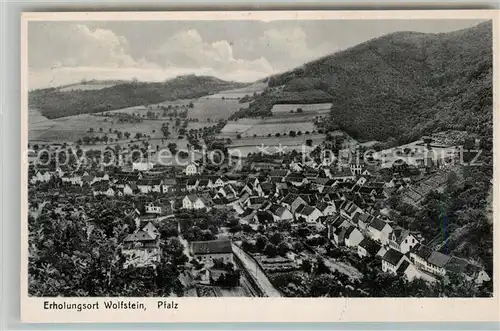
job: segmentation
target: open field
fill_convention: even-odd
[[[302,109],[302,112],[307,113],[313,113],[318,114],[329,113],[332,105],[331,103],[319,103],[315,104],[275,104],[272,109],[272,113],[275,114],[286,113],[297,112],[297,109]]]
[[[246,157],[249,153],[268,152],[272,154],[276,152],[280,149],[286,152],[293,150],[302,151],[308,151],[313,148],[306,145],[306,140],[312,139],[312,146],[320,144],[325,138],[325,134],[311,134],[307,135],[303,134],[300,136],[292,137],[288,136],[274,137],[276,136],[268,137],[263,137],[235,139],[230,146],[228,146],[229,151],[234,155],[239,155]]]
[[[158,114],[159,117],[162,117],[163,111],[161,107],[173,106],[174,107],[179,106],[178,111],[186,109],[190,102],[193,102],[194,108],[188,108],[187,118],[196,118],[200,121],[206,121],[209,119],[214,122],[215,122],[221,119],[225,120],[232,114],[240,109],[248,106],[248,103],[240,103],[236,100],[227,99],[229,100],[200,98],[201,99],[187,99],[172,101],[168,101],[156,104],[148,105],[150,108],[143,106],[132,107],[111,111],[111,113],[123,113],[134,114],[132,113],[144,114],[148,111]]]
[[[244,103],[240,103],[236,100],[208,99],[202,99],[195,100],[194,104],[194,108],[188,110],[188,117],[195,118],[199,119],[199,121],[205,121],[209,119],[213,122],[215,122],[222,119],[225,120],[232,114],[237,111],[241,108],[245,108],[248,104]]]
[[[30,110],[29,115],[29,139],[34,140],[50,142],[74,142],[84,137],[89,135],[88,129],[93,128],[97,135],[102,127],[102,134],[107,133],[109,137],[115,139],[116,135],[108,132],[110,128],[112,131],[117,130],[131,133],[131,138],[137,133],[147,134],[154,138],[162,138],[160,129],[163,122],[168,121],[169,117],[156,120],[145,119],[140,123],[122,123],[118,124],[116,119],[88,114],[84,114],[50,120],[43,116],[37,110]],[[241,107],[245,107],[245,104],[240,104],[236,100],[208,99],[200,99],[200,100],[180,100],[172,102],[165,102],[160,105],[187,105],[193,101],[194,107],[188,109],[188,118],[197,118],[201,122],[190,122],[187,129],[196,129],[214,125],[219,119],[227,119],[230,115]],[[134,113],[145,114],[149,109],[143,106],[137,106],[109,112],[111,113],[119,112],[132,114]],[[160,116],[163,114],[163,110],[157,108],[155,104],[151,110]],[[151,132],[155,129],[155,133]]]
[[[266,137],[269,135],[274,136],[279,133],[281,136],[292,131],[305,133],[307,131],[311,132],[316,130],[315,125],[309,121],[284,121],[277,119],[268,118],[264,119],[242,119],[235,122],[229,122],[221,131],[220,137],[236,138],[238,134],[242,137],[254,137],[254,135],[258,137]]]
[[[203,99],[235,99],[242,98],[247,95],[251,95],[254,93],[261,93],[267,87],[267,83],[258,82],[256,83],[242,88],[224,91],[219,92],[219,93],[203,97]]]
[[[118,123],[110,118],[86,114],[78,115],[50,120],[44,124],[44,122],[39,122],[34,125],[29,125],[29,139],[50,142],[73,142],[86,136],[90,136],[89,128],[94,128],[94,135],[104,135],[105,133],[111,138],[115,139],[116,134],[108,132],[111,128],[111,131],[118,130],[122,132],[129,132],[131,135],[130,140],[138,132],[149,135],[153,137],[161,138],[161,134],[160,130],[162,121],[148,121],[146,120],[141,123]],[[157,133],[152,133],[153,129]],[[102,133],[99,131],[102,127]]]

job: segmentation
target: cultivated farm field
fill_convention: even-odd
[[[302,113],[314,113],[318,114],[329,113],[332,106],[332,103],[318,103],[316,104],[275,104],[272,109],[272,113],[277,114],[286,113],[297,112],[297,109],[302,109]]]
[[[292,119],[289,121],[281,119],[276,119],[272,118],[258,119],[241,119],[237,121],[229,122],[221,131],[220,136],[233,139],[239,134],[242,138],[247,137],[255,137],[253,136],[261,137],[274,136],[279,133],[282,136],[292,131],[305,133],[307,131],[311,133],[317,130],[315,126],[310,120],[306,119],[303,121],[299,121]]]
[[[271,137],[267,137],[245,138],[233,140],[231,145],[228,148],[230,154],[235,155],[240,155],[244,157],[251,153],[267,152],[271,154],[281,151],[287,152],[292,150],[303,151],[308,151],[314,148],[314,146],[319,144],[324,141],[325,135],[323,134],[310,134],[306,135],[302,134],[301,136],[289,137],[291,136]],[[312,146],[306,146],[306,140],[310,139]]]
[[[89,128],[94,128],[94,136],[101,133],[100,129],[102,128],[102,134],[108,134],[109,137],[115,138],[113,133],[108,132],[110,128],[112,132],[116,130],[124,132],[130,132],[131,136],[140,133],[150,135],[153,137],[161,138],[161,121],[151,121],[145,120],[141,123],[122,123],[118,124],[115,120],[105,117],[85,114],[48,120],[46,128],[40,128],[45,122],[38,122],[34,125],[29,125],[29,139],[34,140],[50,142],[74,142],[77,140],[90,135]],[[155,129],[155,133],[151,132]]]
[[[187,129],[196,129],[213,125],[220,119],[226,119],[239,108],[247,106],[245,104],[241,104],[236,100],[208,99],[200,99],[190,100],[189,99],[165,102],[157,105],[151,105],[151,110],[144,106],[137,106],[108,112],[111,113],[145,114],[148,110],[158,114],[160,118],[156,120],[145,119],[140,123],[117,123],[117,120],[111,117],[96,116],[97,114],[84,114],[54,119],[50,120],[43,116],[36,110],[29,110],[29,139],[33,140],[51,142],[74,142],[84,137],[89,135],[88,129],[93,128],[95,133],[99,133],[102,127],[102,134],[107,133],[109,137],[115,138],[115,135],[109,132],[109,128],[113,133],[115,129],[124,132],[130,132],[132,137],[137,133],[147,134],[154,138],[161,138],[162,136],[160,128],[163,122],[169,122],[169,117],[162,118],[163,110],[157,106],[178,105],[180,110],[183,105],[187,105],[193,101],[194,108],[188,108],[187,118],[196,118],[200,122],[189,122]]]
[[[203,97],[203,99],[235,99],[242,98],[247,95],[251,95],[254,93],[260,93],[267,88],[267,83],[259,82],[242,88],[224,91],[219,92],[219,93]]]
[[[198,99],[187,99],[171,101],[168,101],[156,104],[148,105],[150,108],[143,106],[132,107],[111,111],[118,113],[127,113],[131,114],[135,113],[144,114],[148,111],[156,113],[161,117],[163,113],[162,107],[166,107],[170,106],[174,107],[178,107],[178,110],[184,110],[192,102],[194,106],[193,108],[188,108],[187,118],[195,118],[202,122],[207,121],[209,118],[211,122],[215,122],[221,119],[226,120],[232,114],[240,109],[248,106],[248,103],[239,103],[238,100],[226,99],[214,99],[200,98]]]

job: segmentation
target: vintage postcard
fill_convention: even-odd
[[[230,322],[497,321],[499,317],[498,268],[494,266],[499,253],[494,237],[499,182],[494,170],[494,131],[498,129],[494,106],[498,107],[498,47],[498,11],[447,11],[323,11],[23,13],[22,18],[22,122],[23,131],[21,317],[24,322]]]

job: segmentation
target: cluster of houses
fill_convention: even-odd
[[[182,169],[182,175],[174,176],[169,172],[155,171],[154,167],[146,166],[142,171],[105,173],[87,170],[78,171],[62,168],[51,171],[40,169],[29,173],[29,183],[47,182],[55,175],[68,185],[89,187],[94,195],[120,196],[157,194],[168,196],[167,202],[151,202],[145,207],[148,214],[164,215],[176,210],[190,210],[207,211],[220,207],[233,209],[239,217],[240,223],[249,225],[256,230],[277,222],[306,223],[327,231],[329,240],[336,246],[350,248],[361,257],[381,256],[383,272],[405,275],[408,279],[421,278],[431,282],[449,273],[462,273],[479,283],[490,278],[481,268],[462,259],[433,251],[422,244],[419,235],[401,227],[388,214],[374,206],[397,192],[409,195],[414,191],[416,176],[405,176],[401,173],[392,173],[388,179],[375,176],[378,170],[361,162],[349,163],[340,168],[312,160],[303,163],[300,156],[295,157],[287,156],[265,161],[249,162],[249,170],[223,174],[207,175],[200,163],[191,163]],[[126,239],[127,246],[132,251],[136,242],[143,243],[145,252],[157,252],[158,236],[149,222],[146,227]],[[199,256],[203,260],[210,259],[219,253],[228,258],[231,254],[226,244],[193,243],[192,254]],[[443,185],[442,176],[435,175],[417,185],[429,190]],[[220,252],[211,246],[216,247],[226,247]]]

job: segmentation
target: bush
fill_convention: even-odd
[[[270,243],[266,244],[264,251],[267,256],[271,258],[276,256],[278,252],[276,246],[274,244]]]

